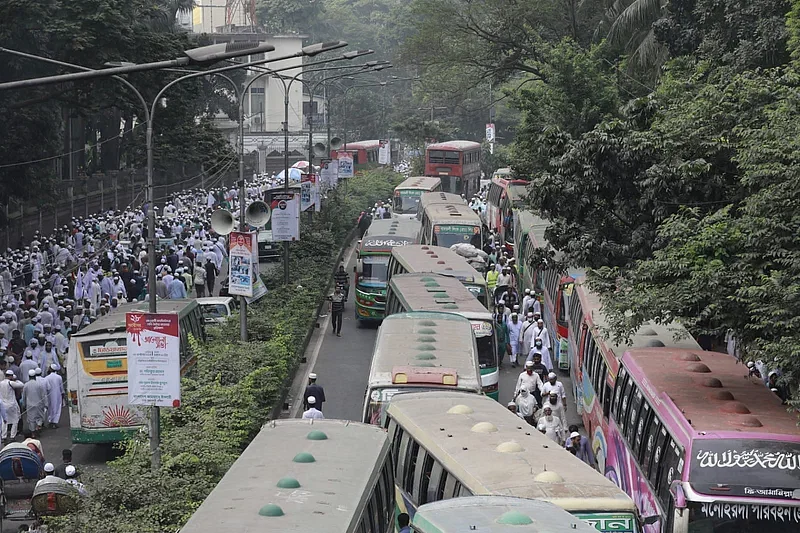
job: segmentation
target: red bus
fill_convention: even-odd
[[[514,229],[513,210],[521,205],[526,194],[529,182],[522,180],[513,180],[500,177],[496,172],[488,189],[485,214],[485,223],[490,230],[497,230],[501,237],[501,242],[505,242],[506,250],[513,253],[514,239]]]
[[[349,152],[353,158],[354,169],[362,169],[378,165],[379,140],[365,140],[346,144],[340,149],[331,151],[331,159],[337,159],[340,152]]]
[[[426,148],[425,169],[425,176],[440,177],[443,192],[460,194],[467,198],[479,192],[481,172],[480,166],[481,156],[481,145],[477,142],[458,140],[431,144]]]

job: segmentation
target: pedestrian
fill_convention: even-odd
[[[62,463],[55,468],[55,475],[63,479],[67,479],[66,471],[67,466],[73,466],[72,463],[72,449],[62,449]]]
[[[565,389],[562,382],[557,380],[557,375],[553,372],[548,373],[548,380],[542,387],[543,396],[548,395],[553,391],[557,392],[557,397],[561,398],[562,404],[566,413],[567,405],[567,399]]]
[[[58,372],[61,368],[54,363],[50,365],[50,371],[44,379],[45,388],[47,393],[48,401],[47,415],[48,419],[48,426],[51,428],[58,428],[64,397],[64,390],[62,377]]]
[[[207,286],[208,290],[208,294],[210,297],[214,295],[215,282],[216,278],[219,274],[219,270],[214,262],[209,258],[207,258],[204,267],[206,271]]]
[[[309,396],[306,401],[310,407],[306,410],[305,410],[302,416],[303,419],[324,419],[324,416],[322,412],[315,408],[316,400],[315,396]]]
[[[309,397],[313,397],[316,399],[316,403],[315,407],[321,412],[323,409],[323,404],[326,400],[323,387],[317,384],[317,373],[309,373],[308,384],[304,392],[304,409],[309,409],[310,407],[308,400]]]
[[[21,373],[19,377],[23,384],[25,384],[29,381],[30,371],[34,371],[35,376],[35,369],[39,366],[33,359],[33,352],[26,350],[25,357],[20,365],[20,371]]]
[[[535,414],[538,407],[537,403],[533,395],[528,390],[524,388],[520,390],[520,394],[516,397],[515,401],[517,408],[517,413],[530,425],[535,427],[536,423]]]
[[[338,270],[334,276],[334,281],[336,285],[342,287],[343,291],[344,298],[344,302],[347,302],[349,293],[349,288],[350,284],[349,280],[349,276],[345,269],[344,265],[340,263]]]
[[[47,394],[42,380],[37,379],[36,370],[32,369],[28,371],[29,381],[24,385],[22,395],[22,403],[27,415],[26,420],[28,426],[28,430],[31,434],[33,438],[37,438],[38,434],[44,423],[45,419],[45,410],[47,403]]]
[[[568,449],[577,457],[593,468],[597,467],[595,456],[588,438],[581,435],[578,431],[578,425],[570,425],[568,429],[569,433],[565,446]]]
[[[173,278],[168,285],[168,299],[187,299],[187,294],[185,284],[181,276],[178,276]]]
[[[520,373],[515,389],[515,397],[520,394],[520,391],[524,389],[531,393],[532,393],[536,390],[542,391],[542,383],[539,377],[539,375],[533,372],[533,362],[526,362],[524,371]]]
[[[68,465],[65,469],[66,479],[67,483],[73,486],[81,496],[88,496],[88,493],[85,488],[84,484],[76,479],[77,473],[77,469],[72,465]]]
[[[522,415],[518,412],[517,407],[517,405],[515,401],[511,401],[507,403],[507,409],[512,413],[522,419]]]
[[[565,410],[563,405],[559,402],[558,391],[552,390],[543,398],[544,406],[551,408],[553,415],[561,420],[563,432],[567,435],[567,423]]]
[[[554,416],[551,408],[546,404],[543,410],[544,415],[539,419],[537,429],[549,438],[560,445],[564,441],[562,421]]]
[[[519,321],[518,313],[511,313],[511,320],[507,322],[509,343],[511,348],[510,360],[513,368],[518,367],[517,359],[520,343],[520,339],[523,322]]]
[[[205,291],[207,280],[206,273],[206,269],[199,264],[195,267],[194,276],[194,285],[196,290],[197,298],[203,298],[205,295]]]
[[[36,489],[38,486],[53,483],[58,483],[62,480],[55,476],[54,473],[55,468],[53,464],[49,462],[45,463],[43,468],[45,475],[45,477],[37,482]]]
[[[399,531],[398,533],[411,533],[410,525],[410,516],[406,513],[400,513],[397,518]]]
[[[13,441],[16,439],[21,412],[17,400],[17,391],[23,389],[23,384],[15,380],[13,371],[10,369],[5,371],[5,378],[0,383],[0,402],[6,410],[6,416],[4,420],[5,424],[0,432],[0,436],[2,440]]]
[[[332,324],[333,332],[336,336],[341,337],[341,331],[344,307],[344,296],[341,287],[337,285],[334,294],[329,297],[330,303],[329,310],[332,316]]]

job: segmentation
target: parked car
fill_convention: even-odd
[[[221,323],[228,319],[236,310],[237,303],[235,299],[226,295],[225,297],[212,297],[198,298],[197,301],[201,308],[204,320],[208,324]]]
[[[258,251],[259,261],[262,262],[276,260],[280,260],[282,252],[282,243],[272,241],[272,230],[261,229],[258,233]]]

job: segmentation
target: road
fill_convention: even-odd
[[[325,418],[361,420],[364,399],[373,347],[376,339],[378,326],[360,324],[354,317],[354,290],[351,285],[350,297],[345,310],[341,338],[332,334],[330,320],[325,308],[318,322],[320,326],[315,332],[306,351],[306,363],[299,370],[293,385],[289,412],[284,412],[284,416],[299,417],[302,413],[302,392],[310,372],[317,373],[319,383],[325,390],[326,401],[323,407]],[[507,363],[501,368],[499,381],[500,401],[503,405],[512,400],[515,387],[521,368],[513,368]],[[559,376],[567,392],[568,400],[567,422],[582,427],[582,421],[576,411],[571,379],[568,374],[562,372]],[[350,246],[345,256],[346,269],[350,274],[352,284],[352,274],[355,263],[354,247]]]

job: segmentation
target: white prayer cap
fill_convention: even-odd
[[[42,373],[42,369],[38,367],[34,370],[36,376],[37,375],[41,375]]]
[[[309,375],[309,379],[316,380],[317,378],[317,374],[315,373],[310,373]]]
[[[9,369],[10,370],[6,370],[5,375],[8,376],[13,376],[13,371]]]
[[[55,469],[54,465],[52,463],[48,462],[49,463],[45,463],[44,467],[44,471],[47,473],[53,473]]]
[[[581,437],[580,433],[576,432],[572,432],[569,437],[571,439],[577,437]]]
[[[309,396],[307,399],[307,403],[310,405],[312,405],[316,403],[316,398],[313,396]]]
[[[71,465],[67,465],[65,469],[65,473],[68,477],[72,477],[76,475],[76,470],[75,466]]]
[[[52,363],[50,366],[50,367],[53,371],[57,371],[59,367],[58,366],[56,363]]]
[[[28,373],[29,377],[35,377],[36,373],[35,369],[30,369]]]
[[[548,375],[548,379],[553,379],[557,377],[555,373],[554,372],[550,372]]]

